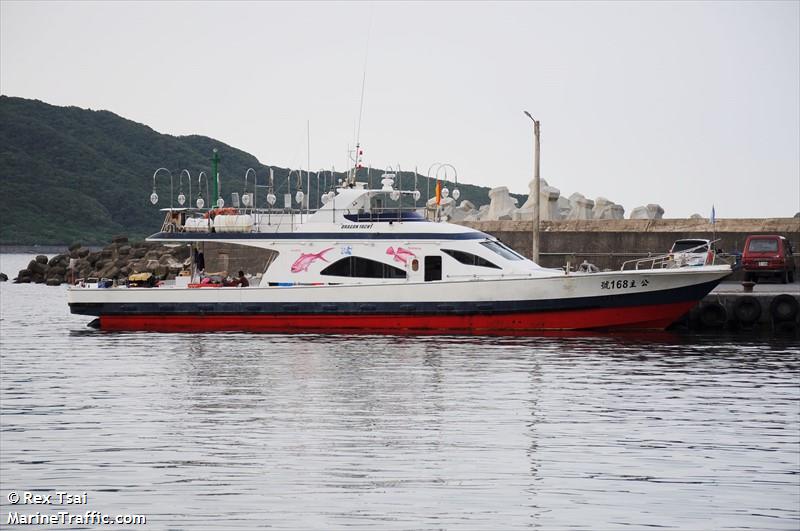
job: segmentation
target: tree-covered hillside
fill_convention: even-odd
[[[157,210],[170,204],[170,182],[165,171],[157,178],[159,202],[155,207],[148,200],[152,189],[152,175],[157,168],[166,167],[173,175],[173,202],[178,195],[180,172],[186,168],[192,176],[193,205],[198,193],[197,178],[201,170],[211,175],[212,149],[218,149],[221,161],[219,167],[223,197],[229,202],[231,192],[243,192],[245,171],[250,167],[256,170],[259,185],[265,184],[270,167],[259,162],[254,156],[211,138],[195,135],[178,137],[159,133],[146,126],[120,117],[110,112],[53,106],[36,100],[0,96],[0,183],[5,201],[0,218],[0,244],[62,244],[78,241],[90,244],[107,242],[114,234],[124,234],[139,239],[156,231],[162,219]],[[460,184],[461,199],[469,199],[477,206],[488,203],[488,188]],[[287,185],[288,169],[273,167],[279,207]],[[359,179],[379,186],[381,170],[360,170]],[[320,193],[315,176],[311,174],[311,207],[315,207]],[[418,177],[417,184],[423,195],[422,204],[428,189],[433,193],[434,185],[429,188],[426,177]],[[414,173],[404,173],[401,177],[404,188],[413,187]],[[258,204],[265,207],[266,191],[259,189]],[[188,196],[188,181],[183,179],[183,192]],[[208,206],[204,179],[201,191]],[[526,197],[517,195],[520,206]],[[325,175],[329,186],[332,179]],[[306,188],[305,173],[302,186]]]

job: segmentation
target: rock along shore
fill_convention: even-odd
[[[161,279],[173,278],[182,270],[190,266],[190,254],[188,246],[167,247],[159,243],[142,241],[129,242],[127,236],[117,236],[112,239],[112,243],[97,251],[93,251],[79,243],[71,244],[65,253],[58,254],[48,259],[47,255],[39,255],[28,264],[27,268],[20,270],[13,282],[18,283],[44,283],[50,286],[57,286],[70,280],[69,269],[71,261],[73,265],[73,280],[88,278],[126,279],[131,274],[149,272]]]

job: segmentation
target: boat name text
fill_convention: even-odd
[[[637,280],[630,280],[626,279],[624,280],[616,280],[602,281],[600,284],[601,289],[627,289],[640,287],[644,287],[648,286],[649,282],[647,279],[640,280],[637,284]]]

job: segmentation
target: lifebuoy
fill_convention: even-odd
[[[741,324],[746,325],[750,325],[756,322],[760,318],[762,310],[760,301],[756,297],[746,296],[737,299],[733,307],[733,313],[737,321]]]
[[[700,321],[704,328],[720,328],[724,326],[727,320],[727,311],[724,306],[716,302],[710,302],[702,306],[700,310]]]
[[[774,297],[770,305],[770,313],[774,321],[781,322],[793,321],[797,318],[799,305],[797,300],[794,296],[787,294],[781,294]]]

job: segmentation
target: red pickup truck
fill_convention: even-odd
[[[745,274],[745,280],[757,282],[760,276],[776,276],[784,283],[794,283],[795,271],[795,265],[791,243],[785,237],[777,235],[754,235],[747,238],[742,257],[742,264]]]

